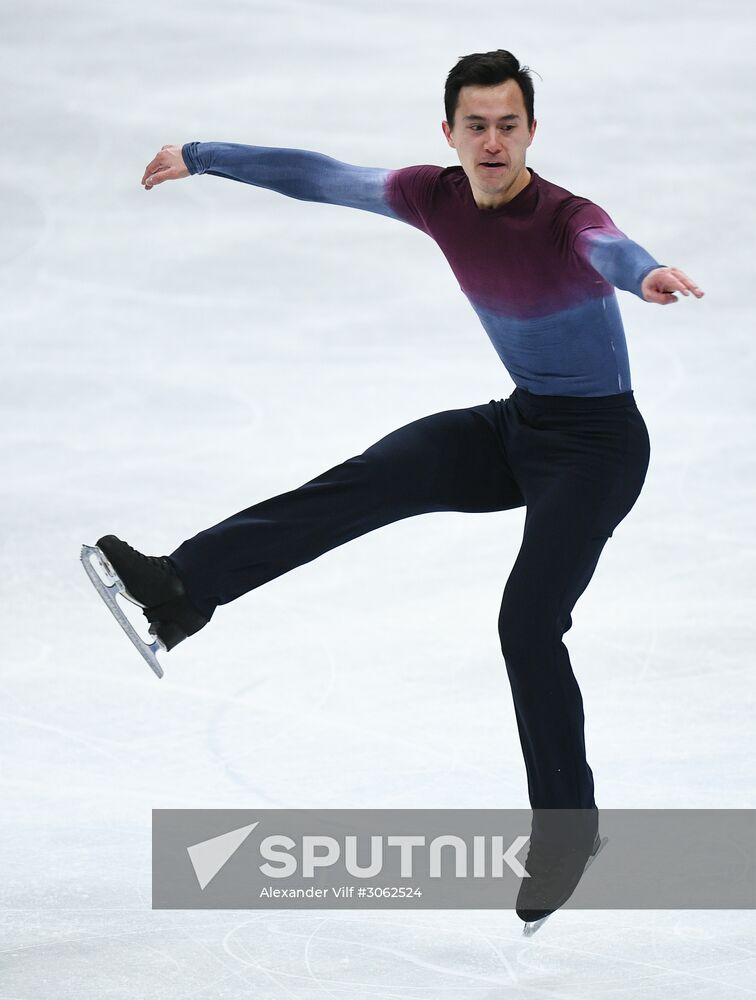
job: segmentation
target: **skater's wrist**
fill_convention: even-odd
[[[200,141],[193,141],[184,144],[181,149],[182,158],[186,167],[191,175],[200,174],[204,172],[205,168],[201,161],[199,151]]]

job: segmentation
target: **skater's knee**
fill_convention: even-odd
[[[525,658],[530,659],[545,647],[549,647],[560,640],[566,627],[557,614],[546,607],[541,607],[518,600],[506,600],[502,602],[498,620],[498,631],[502,654],[507,661],[517,662]]]
[[[530,630],[522,619],[513,609],[506,605],[502,605],[498,621],[498,632],[502,654],[507,661],[518,659],[522,653],[527,650]]]

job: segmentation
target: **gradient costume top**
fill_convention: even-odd
[[[301,200],[330,203],[361,209],[404,221],[431,236],[440,247],[515,384],[536,394],[585,396],[612,395],[632,389],[624,330],[613,285],[641,296],[640,285],[647,273],[661,265],[643,248],[626,237],[599,206],[541,178],[530,167],[531,181],[509,202],[495,209],[479,209],[462,166],[417,165],[394,170],[351,165],[313,151],[215,142],[189,142],[182,147],[183,160],[191,174],[208,173],[276,191]]]

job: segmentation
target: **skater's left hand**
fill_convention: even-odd
[[[660,304],[669,304],[678,301],[677,297],[671,293],[678,291],[687,296],[692,291],[695,297],[700,298],[705,294],[690,278],[677,268],[671,267],[661,267],[653,270],[647,274],[641,285],[641,292],[643,300]]]

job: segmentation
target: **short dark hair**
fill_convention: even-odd
[[[521,67],[517,57],[505,50],[499,49],[485,53],[475,53],[461,57],[449,73],[446,80],[444,98],[446,119],[452,129],[460,91],[463,86],[494,86],[510,79],[515,79],[522,92],[528,120],[528,128],[531,129],[534,121],[534,89],[528,66]]]

